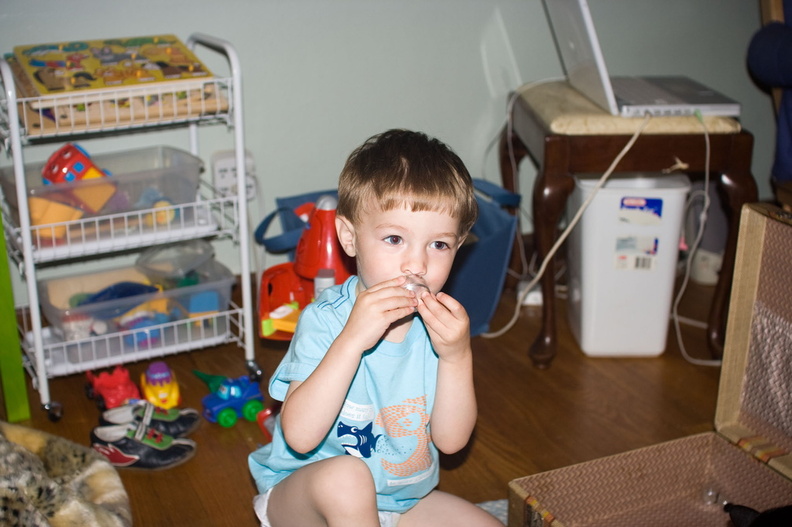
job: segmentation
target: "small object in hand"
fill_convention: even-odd
[[[421,298],[420,297],[422,290],[427,290],[425,291],[431,292],[429,287],[424,279],[420,276],[412,274],[406,275],[407,280],[402,287],[408,290],[415,292],[417,297]]]

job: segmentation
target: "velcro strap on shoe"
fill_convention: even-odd
[[[142,424],[146,427],[148,427],[155,412],[156,408],[153,404],[149,403],[145,403],[144,407],[144,411],[141,420]]]
[[[146,434],[148,427],[142,420],[137,422],[134,436],[134,439],[138,441],[142,441]],[[133,420],[132,424],[136,423]]]

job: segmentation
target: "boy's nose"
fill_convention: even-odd
[[[404,274],[413,274],[421,276],[426,273],[426,260],[425,255],[421,252],[416,252],[409,255],[409,257],[404,261],[401,269]]]

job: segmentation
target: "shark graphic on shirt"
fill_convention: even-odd
[[[339,421],[337,429],[337,436],[346,453],[361,458],[370,458],[376,446],[377,440],[381,435],[373,435],[372,430],[373,422],[362,428],[349,425]]]
[[[347,454],[366,459],[378,456],[382,467],[389,473],[402,479],[424,471],[432,467],[433,459],[430,450],[430,437],[428,432],[429,416],[426,410],[426,398],[424,396],[406,400],[399,404],[383,408],[375,418],[374,422],[369,422],[364,427],[352,425],[339,421],[336,430],[339,442]],[[374,435],[373,424],[384,429],[384,434]]]

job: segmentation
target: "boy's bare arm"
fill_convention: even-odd
[[[438,383],[435,403],[431,418],[431,432],[433,441],[440,451],[447,454],[452,454],[462,449],[468,442],[474,428],[477,416],[477,407],[473,385],[472,364],[472,353],[468,353],[466,357],[462,357],[453,362],[440,358],[438,374]]]
[[[467,444],[476,422],[477,410],[473,380],[472,351],[470,346],[469,321],[467,314],[461,304],[445,293],[440,293],[435,297],[427,293],[422,296],[423,302],[419,309],[430,335],[435,350],[439,357],[436,397],[431,419],[431,427],[432,439],[438,449],[447,454],[457,452]]]
[[[314,372],[302,383],[291,383],[282,410],[281,423],[287,443],[297,452],[306,453],[316,448],[325,437],[332,426],[343,404],[346,394],[359,365],[362,354],[378,342],[392,323],[410,314],[417,304],[414,294],[400,287],[404,281],[404,276],[381,283],[359,293],[351,314],[344,328],[332,344]]]
[[[321,362],[310,376],[303,382],[291,382],[282,409],[282,427],[286,441],[291,448],[300,453],[306,453],[316,448],[327,434],[341,408],[346,393],[360,361],[361,352],[343,344],[337,338]]]

